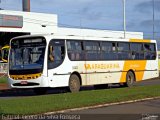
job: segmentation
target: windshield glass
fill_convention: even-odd
[[[44,57],[46,44],[46,40],[43,38],[26,38],[24,39],[15,39],[11,41],[11,45],[9,61],[9,69],[12,70],[24,70],[37,69],[41,70],[43,69]]]

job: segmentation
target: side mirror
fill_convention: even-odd
[[[6,46],[2,47],[2,61],[7,63],[8,61],[9,48],[11,48],[9,46]]]

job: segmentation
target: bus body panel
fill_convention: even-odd
[[[105,61],[107,62],[103,61],[88,61],[82,66],[86,69],[87,79],[87,83],[86,85],[102,84],[111,83],[118,83],[121,75],[121,71],[123,67],[124,61]]]
[[[24,88],[45,87],[62,87],[69,86],[69,80],[71,75],[75,73],[80,75],[81,84],[82,86],[89,85],[103,84],[116,83],[125,83],[126,81],[126,76],[128,71],[132,71],[135,75],[136,82],[137,81],[139,81],[149,79],[154,77],[158,77],[158,59],[156,56],[156,60],[105,60],[107,61],[101,60],[96,60],[90,61],[85,60],[81,61],[82,60],[77,61],[71,60],[70,59],[68,55],[66,40],[66,37],[62,37],[62,36],[58,37],[50,36],[51,37],[45,36],[45,38],[47,42],[45,54],[44,66],[42,76],[44,76],[33,80],[14,80],[9,77],[9,80],[12,88]],[[49,46],[50,40],[54,40],[53,39],[57,40],[58,38],[60,39],[64,39],[65,41],[65,57],[63,61],[60,65],[53,69],[48,69],[48,60]],[[144,40],[144,42],[142,40],[114,39],[110,39],[111,42],[112,41],[121,42],[150,43],[156,43],[155,41],[151,40]],[[15,83],[19,83],[22,81],[33,82],[41,84],[38,86],[14,86],[11,84]],[[67,37],[67,40],[75,40],[74,37]],[[83,40],[79,38],[77,37],[76,36],[77,40]],[[102,41],[109,41],[104,39],[104,40],[102,38]],[[83,41],[87,40],[88,39],[84,39]]]

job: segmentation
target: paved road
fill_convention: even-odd
[[[160,99],[155,99],[153,100],[149,100],[141,102],[130,103],[128,104],[115,105],[99,108],[94,109],[90,109],[78,111],[73,112],[71,113],[86,114],[160,114]]]
[[[84,119],[90,119],[94,120],[95,119],[104,120],[108,119],[117,120],[136,120],[160,120],[160,99],[153,99],[155,100],[150,100],[146,101],[133,103],[127,104],[116,105],[105,107],[98,108],[94,109],[80,110],[82,111],[76,111],[68,113],[66,114],[82,115],[80,116]]]
[[[160,84],[160,78],[155,78],[157,79],[147,80],[146,80],[135,83],[135,86],[140,86],[153,85]]]

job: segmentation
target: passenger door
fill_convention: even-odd
[[[60,87],[67,86],[68,84],[66,80],[65,82],[64,76],[67,72],[66,66],[61,65],[64,63],[65,53],[65,40],[58,39],[56,40],[51,40],[49,44],[48,51],[48,63],[47,61],[48,67],[48,74],[49,86],[52,87]]]

